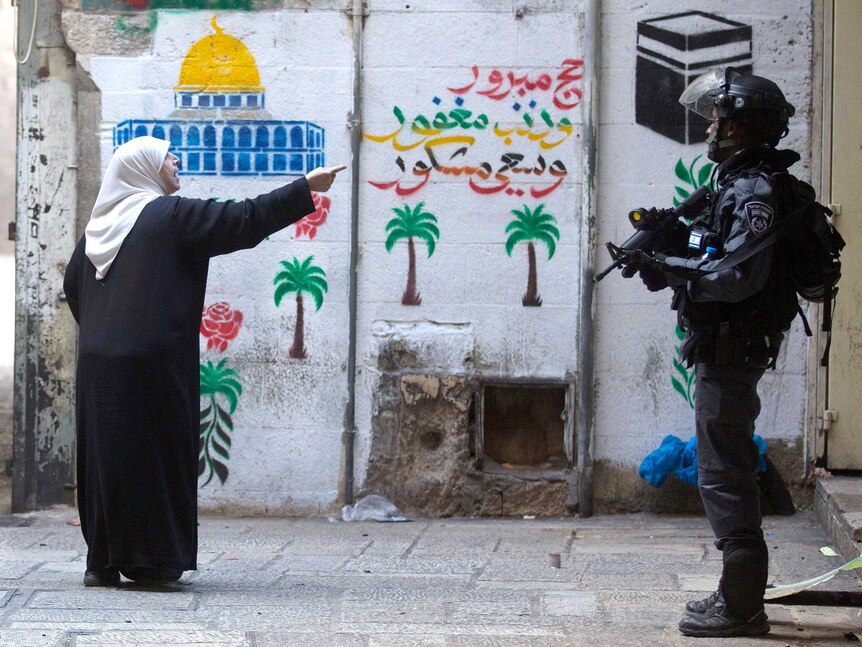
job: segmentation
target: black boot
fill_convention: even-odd
[[[726,542],[723,547],[723,571],[718,591],[705,600],[693,602],[686,606],[688,612],[679,623],[679,629],[684,635],[704,637],[741,636],[754,636],[768,633],[770,629],[764,609],[763,596],[768,573],[768,553],[765,543],[761,540]]]
[[[768,577],[768,552],[765,544],[762,540],[743,545],[727,543],[724,548],[724,563],[720,586],[724,603],[731,614],[738,618],[754,618],[764,607],[763,597]]]
[[[687,602],[685,608],[686,612],[696,614],[701,614],[705,613],[718,601],[724,602],[720,589],[715,591],[705,598],[700,600],[691,600]]]
[[[722,601],[717,601],[703,613],[687,613],[679,623],[679,630],[685,635],[695,637],[757,636],[768,633],[770,629],[765,612],[761,609],[751,617],[742,617],[733,615]]]

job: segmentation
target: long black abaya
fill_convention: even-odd
[[[84,237],[78,244],[65,273],[64,288],[72,313],[79,325],[76,408],[78,501],[82,530],[88,546],[88,570],[146,568],[179,571],[197,568],[197,479],[199,423],[199,331],[210,257],[256,246],[263,239],[315,210],[306,180],[302,178],[267,194],[240,202],[219,202],[164,196],[145,206],[103,281],[95,280],[95,267],[86,256]]]

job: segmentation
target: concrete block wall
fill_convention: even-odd
[[[583,15],[579,3],[535,2],[524,12],[516,4],[475,2],[429,3],[372,2],[365,26],[363,50],[363,144],[360,198],[360,233],[361,249],[358,327],[357,436],[358,487],[363,486],[376,417],[381,414],[381,374],[389,370],[380,359],[403,343],[426,371],[471,377],[565,379],[578,371],[576,336],[580,259],[582,167],[582,116],[579,99],[583,33]],[[422,304],[414,307],[402,303],[409,262],[403,241],[386,252],[387,226],[399,208],[420,204],[435,217],[440,234],[431,256],[422,242],[417,247],[416,273]],[[537,285],[541,306],[524,306],[529,266],[527,243],[519,243],[507,254],[508,227],[516,218],[515,212],[540,209],[551,215],[551,244],[535,241]],[[454,120],[460,111],[469,111],[471,127],[446,129],[415,148],[399,150],[422,139],[408,127],[421,116],[433,121],[438,113]],[[416,186],[422,177],[412,174],[420,163],[432,167],[427,150],[450,172],[433,170],[426,185],[414,193],[399,195],[398,188]],[[456,170],[484,165],[493,172],[488,177]],[[506,155],[524,156],[513,170],[504,169]],[[401,184],[385,190],[373,186],[397,181]],[[395,108],[406,117],[400,130]],[[398,130],[394,140],[374,141]],[[462,138],[449,144],[442,138]]]
[[[360,160],[356,407],[356,491],[363,491],[376,417],[385,414],[376,396],[392,348],[407,349],[425,372],[475,378],[573,380],[580,370],[577,343],[582,264],[583,116],[579,103],[585,34],[583,2],[450,2],[374,0],[367,3],[362,52],[362,140]],[[336,509],[344,476],[341,438],[347,394],[350,177],[346,171],[327,195],[326,217],[313,234],[292,226],[253,249],[212,260],[207,301],[237,325],[222,347],[201,336],[202,364],[235,371],[242,388],[231,418],[229,459],[212,455],[221,468],[208,464],[199,484],[203,509],[274,514],[324,513]],[[269,3],[263,11],[244,11],[206,10],[117,12],[117,3],[69,2],[63,20],[67,40],[101,94],[100,163],[104,169],[114,145],[114,127],[124,120],[169,120],[176,109],[174,93],[188,49],[218,29],[241,42],[254,57],[265,94],[267,119],[310,122],[324,129],[325,164],[349,163],[353,57],[350,17],[337,2],[298,9],[291,3]],[[599,468],[594,485],[601,508],[625,503],[644,484],[633,477],[640,462],[670,432],[687,440],[694,427],[690,403],[671,385],[676,339],[668,294],[654,295],[614,274],[598,285],[596,299],[594,460]],[[625,215],[636,206],[669,205],[679,182],[674,170],[679,159],[687,166],[705,150],[703,144],[682,144],[635,122],[637,23],[686,11],[671,0],[643,3],[605,0],[602,5],[599,131],[597,241],[621,241],[631,233]],[[712,16],[750,26],[754,72],[775,78],[798,109],[788,143],[810,158],[811,9],[809,0],[777,0],[765,3],[727,2]],[[806,342],[795,328],[785,349],[781,370],[765,378],[761,434],[771,441],[793,444],[802,436]],[[274,281],[284,262],[311,257],[329,285],[317,310],[309,294],[304,300],[305,359],[289,356],[298,317],[294,293],[275,306]],[[185,174],[182,193],[190,197],[238,198],[263,192],[284,180],[257,175],[233,176]],[[553,217],[544,236],[534,239],[536,286],[542,305],[524,305],[530,260],[526,240],[508,246],[514,221],[540,208]],[[403,219],[424,211],[424,234],[414,236],[417,303],[407,298],[409,251],[407,237],[386,243]],[[646,507],[660,494],[641,490]],[[632,483],[610,494],[607,484]],[[609,260],[599,248],[597,266]]]
[[[799,177],[810,180],[811,140],[812,30],[811,3],[806,0],[753,3],[741,1],[681,5],[669,0],[634,6],[625,0],[603,1],[602,32],[600,122],[598,241],[623,241],[633,232],[625,216],[633,207],[670,206],[678,187],[693,189],[674,172],[679,161],[698,170],[706,161],[706,147],[700,139],[686,145],[636,122],[638,24],[694,10],[709,14],[675,19],[668,27],[688,36],[729,27],[718,21],[729,21],[751,27],[751,58],[753,73],[775,80],[796,108],[789,135],[781,144],[799,151],[803,159],[792,169]],[[650,293],[637,281],[626,281],[616,273],[599,284],[596,293],[596,404],[595,443],[597,507],[648,507],[662,491],[655,491],[642,480],[631,478],[632,469],[670,433],[686,441],[694,435],[694,418],[691,403],[672,387],[672,378],[683,378],[673,361],[677,358],[676,313],[671,310],[668,292]],[[755,431],[767,440],[771,457],[785,468],[785,479],[798,478],[802,472],[800,444],[805,422],[807,341],[797,318],[781,351],[777,370],[767,372],[759,387],[763,408]],[[631,505],[620,496],[619,480],[629,482]],[[678,498],[688,506],[698,506],[694,489]],[[686,54],[668,49],[663,54],[684,59]],[[729,51],[716,44],[712,53],[719,56]],[[597,258],[608,260],[600,246]]]

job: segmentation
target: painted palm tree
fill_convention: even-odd
[[[236,371],[225,367],[227,359],[222,359],[215,367],[210,360],[200,366],[200,397],[208,405],[200,414],[200,431],[198,477],[208,475],[203,485],[207,485],[215,475],[223,485],[230,472],[226,463],[230,458],[231,436],[233,429],[232,415],[236,409],[239,397],[242,393],[242,387]],[[227,408],[222,406],[221,401],[226,401]]]
[[[556,241],[561,237],[559,231],[555,224],[556,220],[554,216],[544,211],[544,205],[541,204],[533,210],[524,205],[523,210],[511,210],[516,218],[509,223],[505,231],[509,236],[506,242],[506,251],[510,258],[514,248],[518,243],[527,242],[528,258],[528,273],[527,290],[522,299],[522,305],[527,306],[541,306],[542,300],[538,293],[537,282],[536,253],[534,241],[545,243],[548,249],[548,260],[555,254]]]
[[[421,238],[426,244],[428,259],[433,254],[436,242],[440,235],[440,231],[436,225],[438,219],[432,214],[423,210],[425,202],[420,202],[413,208],[406,204],[401,208],[392,208],[397,216],[386,223],[386,230],[388,234],[385,244],[386,251],[390,253],[394,245],[398,240],[407,239],[409,260],[407,284],[401,300],[402,305],[421,305],[421,298],[416,283],[416,256],[414,238]]]
[[[321,308],[328,286],[323,269],[312,264],[313,256],[309,256],[301,263],[295,256],[292,261],[280,261],[284,269],[275,275],[274,282],[276,289],[274,295],[275,304],[277,308],[285,296],[290,293],[296,292],[296,321],[293,344],[289,350],[290,358],[303,359],[307,357],[307,352],[304,346],[304,307],[303,294],[310,294],[314,301],[316,311]]]

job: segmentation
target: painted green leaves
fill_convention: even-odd
[[[231,438],[233,423],[231,416],[235,411],[242,388],[236,371],[225,367],[227,359],[222,359],[215,367],[210,360],[200,366],[200,379],[201,399],[208,404],[200,414],[200,431],[198,477],[207,476],[203,486],[207,485],[215,475],[223,485],[229,476],[227,462],[230,458]]]
[[[680,345],[675,345],[676,356],[673,360],[674,371],[671,377],[674,389],[686,399],[691,408],[694,408],[695,394],[694,388],[695,376],[695,367],[689,369],[681,362]],[[675,331],[678,340],[682,341],[685,336],[684,331],[677,325]]]
[[[402,305],[416,306],[421,304],[421,298],[417,289],[416,270],[416,256],[414,239],[419,239],[425,242],[428,259],[434,252],[436,242],[440,235],[436,216],[424,210],[424,202],[419,202],[416,206],[411,208],[408,204],[404,204],[402,208],[393,208],[396,217],[388,221],[385,228],[388,233],[385,243],[386,250],[390,253],[397,241],[406,239],[408,244],[408,267],[407,284],[401,300]]]
[[[694,190],[709,182],[715,164],[707,161],[697,166],[703,155],[697,155],[687,167],[682,159],[678,159],[675,169],[675,176],[683,182],[683,186],[675,185],[676,194],[673,199],[674,206],[678,206],[682,200],[686,199]],[[672,382],[674,389],[684,397],[690,406],[694,409],[695,393],[694,389],[695,369],[687,369],[680,359],[680,346],[676,345],[676,356],[673,360]],[[685,335],[683,330],[677,325],[675,332],[678,339],[682,341]]]
[[[231,436],[234,427],[231,415],[235,411],[242,388],[236,371],[226,368],[227,357],[214,366],[211,361],[200,365],[200,385],[201,403],[198,477],[207,476],[203,485],[207,485],[215,475],[223,485],[230,474],[226,463],[230,459]],[[208,340],[206,351],[224,353],[240,331],[244,315],[224,300],[203,308],[199,334]],[[221,406],[220,401],[226,401],[227,408]]]
[[[676,194],[673,198],[673,202],[674,206],[678,206],[682,200],[686,199],[693,191],[709,181],[714,165],[712,162],[705,162],[696,170],[697,163],[701,159],[702,155],[697,155],[688,167],[685,165],[682,159],[679,159],[675,168],[675,173],[678,179],[682,181],[684,185],[675,185]]]
[[[296,293],[296,322],[293,343],[289,351],[289,357],[296,359],[306,359],[307,353],[304,343],[304,304],[303,295],[310,294],[315,304],[315,309],[319,310],[323,303],[325,294],[328,290],[325,271],[320,267],[312,264],[313,256],[309,256],[302,263],[295,257],[290,261],[281,261],[282,270],[275,275],[274,282],[275,288],[274,299],[276,307],[280,306],[281,301],[287,294]]]
[[[548,250],[548,260],[555,254],[556,243],[560,238],[559,229],[555,226],[556,220],[554,216],[544,211],[544,205],[540,204],[533,211],[525,204],[522,209],[516,209],[511,212],[517,217],[508,224],[505,231],[508,235],[506,243],[506,252],[510,257],[515,246],[522,242],[526,242],[528,251],[528,271],[527,290],[522,299],[522,305],[536,307],[541,306],[542,300],[538,293],[535,242],[541,242],[545,244]]]

